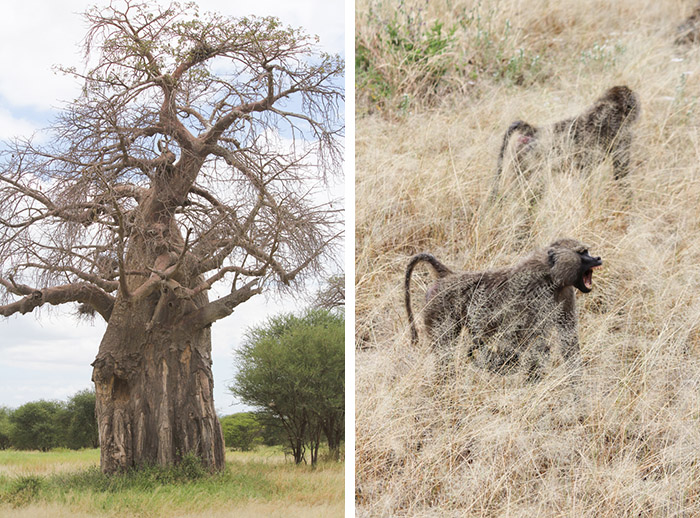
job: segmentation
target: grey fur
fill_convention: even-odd
[[[462,329],[466,328],[471,336],[470,354],[487,345],[484,364],[493,370],[500,371],[517,363],[523,364],[530,380],[537,380],[540,376],[542,365],[549,351],[548,338],[553,327],[558,330],[562,355],[569,363],[580,363],[574,286],[586,294],[591,289],[592,269],[602,264],[600,258],[590,256],[585,245],[573,239],[559,239],[546,248],[535,251],[513,266],[481,272],[453,272],[429,254],[419,254],[410,259],[405,278],[406,303],[413,343],[418,340],[410,304],[410,281],[412,270],[421,261],[429,262],[438,274],[438,278],[423,312],[425,328],[443,366],[451,364],[453,350]]]
[[[681,24],[676,28],[677,36],[674,43],[677,45],[694,44],[700,41],[700,3],[693,10],[689,17]]]
[[[638,118],[641,110],[639,100],[636,94],[626,86],[616,86],[609,89],[589,108],[579,116],[557,122],[550,127],[540,128],[523,121],[517,121],[511,124],[504,135],[499,154],[493,188],[491,196],[495,197],[502,172],[505,153],[513,133],[518,134],[518,141],[515,146],[514,161],[517,171],[527,170],[526,160],[534,150],[541,147],[542,133],[551,132],[554,147],[562,147],[572,152],[573,163],[580,168],[599,163],[607,157],[611,157],[613,164],[613,174],[617,181],[629,173],[630,149],[633,136],[632,129],[633,124]]]

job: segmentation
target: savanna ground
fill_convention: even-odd
[[[356,1],[357,68],[356,163],[356,503],[358,516],[466,516],[553,517],[700,516],[700,105],[700,47],[674,46],[675,28],[693,9],[694,1],[608,0],[383,1]],[[437,390],[434,385],[435,359],[420,327],[421,344],[412,347],[403,301],[403,275],[410,255],[428,250],[454,269],[477,270],[506,265],[563,235],[585,241],[605,264],[595,272],[593,293],[577,296],[581,351],[584,362],[580,382],[573,382],[555,350],[543,381],[528,384],[520,372],[499,376],[459,358],[457,382]],[[553,122],[579,113],[610,86],[625,84],[638,93],[642,106],[629,176],[615,183],[609,162],[581,171],[554,166],[546,160],[529,179],[518,182],[507,172],[496,202],[488,202],[499,146],[507,125],[519,117],[535,124]],[[429,277],[426,267],[413,286],[414,311],[418,311]]]
[[[223,472],[211,475],[191,458],[178,467],[169,469],[151,468],[137,472],[111,476],[102,475],[99,470],[99,450],[35,452],[0,451],[0,517],[5,518],[28,518],[41,517],[64,518],[111,517],[130,518],[170,517],[187,518],[251,517],[318,518],[343,516],[344,502],[344,463],[323,460],[314,468],[303,465],[297,466],[277,448],[261,448],[253,452],[226,452],[226,466]]]

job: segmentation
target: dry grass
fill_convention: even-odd
[[[540,56],[536,74],[513,79],[487,68],[471,76],[458,67],[444,73],[444,87],[421,99],[426,84],[406,80],[381,99],[359,92],[356,131],[356,327],[356,497],[358,516],[592,516],[700,516],[700,179],[700,48],[680,49],[673,46],[674,28],[693,7],[693,2],[539,0],[480,2],[493,7],[490,20],[495,42],[510,19],[509,51]],[[594,254],[603,256],[604,268],[596,271],[594,292],[578,296],[580,342],[585,365],[580,383],[573,385],[556,354],[543,382],[528,385],[519,373],[497,377],[461,360],[457,384],[438,391],[433,388],[434,358],[426,343],[411,347],[402,293],[404,269],[410,255],[429,250],[453,268],[478,269],[511,264],[521,255],[564,235],[589,243]],[[625,83],[638,93],[643,107],[630,175],[620,184],[613,181],[609,163],[584,172],[552,170],[546,163],[529,183],[507,182],[497,203],[487,201],[501,137],[508,124],[519,117],[534,123],[548,123],[578,113],[609,86]],[[424,2],[370,2],[357,1],[358,39],[366,42],[392,9],[415,12]],[[433,19],[453,20],[478,4],[434,1],[421,15],[429,26]],[[457,31],[447,51],[455,59],[473,50],[474,33]],[[378,68],[399,67],[400,57],[375,52]],[[413,299],[420,300],[421,284],[417,282]],[[422,72],[414,67],[403,78]]]
[[[344,468],[341,462],[320,462],[316,467],[295,465],[277,448],[261,448],[253,452],[226,452],[227,467],[222,473],[211,475],[190,471],[190,478],[176,478],[177,472],[168,473],[154,468],[115,477],[107,477],[98,472],[99,450],[35,452],[0,452],[0,465],[4,467],[0,472],[0,516],[4,518],[113,516],[127,518],[151,518],[166,517],[195,518],[236,516],[241,518],[257,516],[312,518],[343,516],[344,506]]]
[[[318,518],[343,517],[343,503],[323,504],[312,507],[297,504],[258,502],[252,502],[231,508],[207,509],[197,512],[189,512],[183,513],[179,510],[165,509],[162,514],[153,514],[153,515],[138,513],[124,514],[123,510],[111,512],[106,512],[96,515],[94,511],[84,511],[62,505],[53,504],[35,505],[7,511],[8,514],[2,514],[3,518],[94,518],[98,516],[121,518],[133,516],[164,516],[182,518],[258,518],[262,517],[273,518]]]
[[[100,454],[98,449],[69,450],[65,449],[55,449],[49,452],[6,450],[0,451],[0,475],[10,476],[33,475],[48,475],[85,469],[99,465]]]

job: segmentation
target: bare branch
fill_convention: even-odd
[[[46,288],[42,290],[35,289],[17,301],[0,307],[0,315],[7,316],[17,313],[26,314],[45,304],[59,305],[69,302],[76,302],[86,304],[94,308],[105,320],[109,321],[115,299],[100,289],[87,283],[79,283]],[[0,279],[0,283],[7,287],[8,282]]]
[[[84,83],[83,95],[65,107],[44,139],[13,141],[0,156],[0,280],[5,312],[28,311],[43,304],[80,298],[106,316],[115,299],[150,304],[159,290],[169,289],[202,309],[200,321],[211,322],[266,286],[299,283],[318,273],[332,256],[341,231],[341,211],[330,206],[324,182],[327,173],[340,174],[339,157],[342,153],[343,60],[319,52],[315,40],[298,29],[284,28],[276,18],[251,16],[237,19],[210,13],[199,15],[192,4],[166,6],[131,0],[90,9],[85,16],[91,27],[86,38],[86,71],[65,70]],[[205,307],[204,295],[217,283],[227,282],[229,274],[246,286]]]
[[[316,294],[313,301],[313,306],[328,310],[344,307],[345,303],[345,275],[337,275],[329,278],[325,283],[325,284]]]
[[[190,314],[184,320],[182,325],[188,327],[200,328],[211,324],[217,320],[227,317],[232,313],[235,307],[251,298],[253,296],[262,292],[260,287],[254,288],[258,280],[253,280],[240,288],[234,290],[228,295],[207,304]]]

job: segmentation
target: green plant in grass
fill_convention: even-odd
[[[598,67],[603,70],[613,68],[618,62],[620,57],[626,52],[626,48],[622,43],[618,42],[613,43],[606,41],[602,43],[595,42],[593,46],[581,52],[579,60],[585,67]]]
[[[34,475],[21,476],[11,481],[8,488],[4,493],[0,493],[0,500],[8,503],[13,507],[21,507],[28,504],[38,495],[43,483],[42,477]]]
[[[546,76],[543,56],[523,45],[522,33],[514,27],[509,19],[501,20],[494,7],[484,7],[480,3],[470,8],[455,9],[450,20],[438,19],[429,20],[423,8],[409,8],[402,0],[394,7],[381,1],[370,7],[365,15],[360,15],[359,22],[367,30],[360,30],[357,35],[355,67],[358,98],[376,109],[392,108],[406,114],[418,102],[429,103],[455,89],[466,90],[483,78],[511,85],[526,85]]]
[[[356,87],[368,95],[372,103],[381,104],[395,96],[400,96],[400,107],[406,108],[410,103],[409,97],[422,93],[426,94],[434,90],[440,81],[455,64],[453,59],[448,54],[456,42],[456,33],[459,28],[458,23],[447,26],[444,21],[434,20],[428,24],[421,9],[414,11],[407,8],[404,2],[400,1],[389,20],[383,21],[377,10],[371,8],[367,16],[367,24],[377,28],[371,41],[356,38]],[[401,84],[404,75],[401,68],[409,71],[414,78],[414,91],[407,92]],[[390,65],[392,63],[400,64],[399,68]]]

